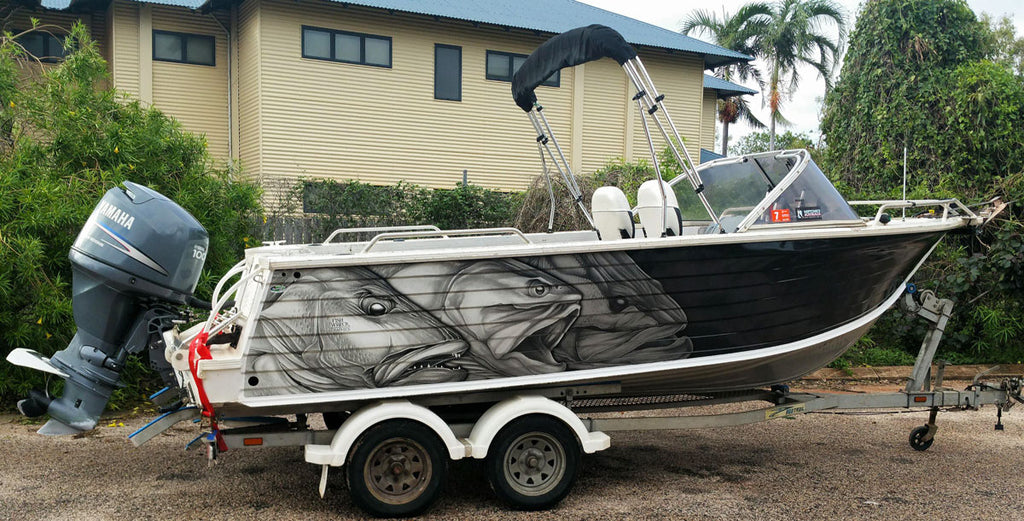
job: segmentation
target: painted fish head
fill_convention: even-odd
[[[323,349],[319,359],[333,367],[345,364],[362,369],[373,385],[378,387],[464,380],[467,376],[457,361],[469,347],[454,331],[417,306],[367,270],[359,269],[365,276],[346,279],[336,278],[326,283],[327,289],[322,296],[322,314],[319,320]]]
[[[553,257],[553,270],[579,289],[583,294],[581,315],[571,334],[565,338],[556,353],[557,359],[564,361],[574,368],[583,368],[592,366],[627,364],[662,361],[682,358],[692,353],[692,343],[689,338],[678,334],[686,325],[686,315],[675,301],[665,294],[661,284],[652,279],[637,266],[627,254],[618,252]]]
[[[302,364],[291,364],[290,372],[309,373],[298,377],[313,383],[311,391],[324,391],[348,388],[434,383],[465,380],[467,374],[457,363],[469,346],[456,333],[397,292],[372,272],[363,268],[337,268],[320,270],[317,284],[292,285],[265,311],[261,320],[272,320],[283,334],[292,329],[300,335],[287,341],[291,352],[286,358],[301,357]]]
[[[460,330],[466,332],[473,358],[485,367],[502,375],[524,375],[562,371],[566,366],[554,359],[552,353],[579,316],[581,294],[565,282],[551,275],[514,260],[476,262],[466,266],[451,278],[444,302],[444,315],[448,323],[459,324]]]

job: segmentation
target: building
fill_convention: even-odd
[[[705,121],[702,125],[702,130],[710,129],[710,135],[702,137],[700,163],[725,157],[721,154],[715,153],[713,147],[716,138],[714,129],[718,114],[717,100],[740,96],[758,94],[755,90],[736,84],[714,76],[704,75],[704,105],[702,115]]]
[[[692,154],[714,147],[715,101],[722,86],[706,89],[704,70],[751,58],[671,31],[570,0],[493,0],[486,2],[431,0],[334,1],[328,0],[75,0],[44,0],[47,8],[30,6],[17,15],[24,24],[30,16],[65,27],[80,19],[88,25],[108,62],[115,87],[177,118],[187,129],[205,134],[212,154],[220,160],[237,160],[247,173],[265,180],[296,180],[300,178],[356,179],[375,184],[392,184],[400,180],[431,187],[453,187],[467,170],[471,183],[495,189],[524,189],[540,171],[532,126],[511,99],[509,79],[524,57],[553,34],[595,22],[613,27],[635,46],[661,92]],[[641,159],[649,154],[636,106],[628,100],[632,87],[614,60],[602,60],[562,71],[536,92],[573,169],[580,174],[594,171],[613,158]],[[32,43],[44,53],[58,46],[54,42]]]

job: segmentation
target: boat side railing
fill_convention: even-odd
[[[980,224],[982,218],[955,197],[950,199],[893,200],[877,200],[847,201],[852,206],[879,206],[874,218],[869,221],[884,225],[883,216],[889,210],[896,209],[942,207],[941,219],[945,221],[949,219],[952,211],[962,212],[962,216],[966,216],[972,223]]]
[[[324,245],[330,244],[336,237],[347,234],[364,233],[377,233],[398,232],[421,231],[430,231],[437,232],[441,230],[435,225],[403,225],[401,226],[365,227],[345,228],[340,228],[333,231],[322,243]]]
[[[502,228],[489,228],[454,230],[411,231],[407,232],[393,232],[381,233],[377,235],[362,249],[360,253],[367,253],[378,244],[382,241],[390,241],[408,239],[463,237],[468,236],[513,236],[522,240],[524,244],[531,244],[532,242],[525,234],[516,228],[506,227]]]

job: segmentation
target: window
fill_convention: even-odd
[[[27,52],[41,61],[51,63],[61,61],[65,56],[64,43],[65,35],[55,35],[39,30],[35,30],[22,35],[17,38],[17,41]]]
[[[461,78],[462,72],[461,59],[462,47],[439,44],[435,44],[435,53],[434,94],[435,99],[461,101]]]
[[[511,81],[513,76],[519,69],[528,57],[525,55],[488,50],[486,57],[486,78],[491,80],[506,81]],[[547,78],[541,85],[555,87],[560,87],[560,71],[557,71]]]
[[[215,66],[215,37],[211,36],[153,30],[153,60],[211,66]]]
[[[391,68],[392,64],[391,47],[392,41],[390,37],[363,34],[302,26],[302,57]]]

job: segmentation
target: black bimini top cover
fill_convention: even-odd
[[[525,111],[530,113],[536,100],[534,89],[558,70],[606,57],[614,59],[621,65],[638,54],[623,38],[617,31],[606,26],[595,24],[570,30],[551,38],[536,49],[525,61],[513,77],[511,86],[514,99],[517,105]]]

